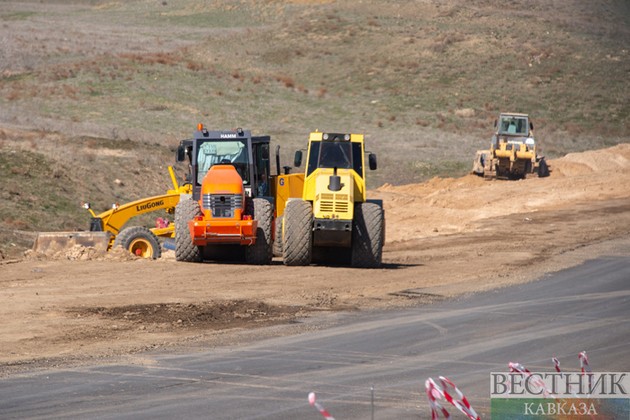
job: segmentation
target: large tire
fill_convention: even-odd
[[[382,207],[375,203],[356,203],[354,210],[354,215],[352,237],[352,250],[351,263],[352,267],[365,268],[376,268],[381,266],[382,262],[382,252],[385,236],[385,232],[384,213]]]
[[[538,176],[541,177],[548,177],[550,174],[549,168],[547,164],[545,159],[541,159],[539,162],[538,169]]]
[[[310,265],[312,258],[312,244],[313,212],[311,202],[296,199],[288,202],[284,212],[283,243],[283,261],[285,265],[292,266],[301,266]]]
[[[114,243],[114,247],[122,247],[134,255],[144,258],[156,259],[161,257],[161,247],[157,236],[146,227],[138,226],[134,226],[123,229],[116,237]]]
[[[197,262],[201,261],[202,252],[199,246],[194,245],[189,229],[188,222],[197,216],[202,214],[201,210],[197,201],[181,198],[175,209],[175,252],[177,261],[190,262]]]
[[[527,161],[526,163],[525,161],[524,169],[522,177],[522,179],[526,179],[526,178],[529,174],[533,173],[532,164],[532,162],[531,161]]]
[[[273,256],[278,257],[282,257],[283,253],[282,230],[282,226],[283,216],[279,216],[281,217],[276,218],[275,225],[275,236],[273,244]]]
[[[248,199],[246,213],[252,216],[253,219],[257,221],[256,242],[252,245],[245,247],[245,259],[248,264],[263,265],[270,264],[273,258],[272,247],[272,231],[271,231],[273,216],[273,211],[271,203],[268,200],[260,198]]]

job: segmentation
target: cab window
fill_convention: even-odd
[[[198,183],[201,183],[206,174],[211,167],[217,164],[231,164],[237,169],[245,184],[249,184],[249,175],[248,170],[249,160],[246,142],[237,140],[233,141],[210,140],[200,144],[198,148],[197,159]]]
[[[317,141],[312,141],[309,152],[309,158],[307,169],[307,176],[311,174],[317,167],[317,162],[318,162],[320,146],[321,142]]]
[[[320,155],[318,163],[318,168],[325,168],[352,169],[352,154],[350,142],[343,142],[333,141],[331,142],[322,142]]]

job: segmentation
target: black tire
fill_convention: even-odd
[[[352,250],[351,263],[352,267],[363,268],[376,268],[381,266],[382,262],[382,250],[385,238],[385,225],[383,209],[378,204],[366,202],[367,203],[356,203],[354,210],[354,215],[352,237]]]
[[[499,178],[507,178],[508,176],[507,171],[505,171],[501,165],[497,165],[496,168],[496,177]]]
[[[522,174],[522,179],[526,179],[527,175],[533,173],[532,167],[532,163],[531,161],[527,161],[526,163],[525,161],[523,176]]]
[[[188,222],[197,216],[202,214],[201,210],[197,201],[181,198],[175,209],[175,252],[177,261],[190,262],[197,262],[201,261],[202,252],[199,246],[194,245],[192,239],[189,228]]]
[[[538,176],[541,177],[546,177],[550,176],[550,171],[545,159],[541,159],[539,162],[538,169]]]
[[[275,225],[275,236],[273,244],[273,257],[282,257],[283,253],[282,230],[282,226],[283,216],[279,216],[281,217],[276,218]]]
[[[271,231],[273,216],[273,211],[271,203],[268,200],[260,198],[248,199],[246,213],[252,216],[253,219],[257,221],[256,242],[252,245],[245,247],[245,260],[248,264],[263,265],[270,264],[273,258],[272,245],[272,231]]]
[[[122,247],[134,255],[144,258],[156,259],[161,257],[161,247],[157,236],[146,227],[138,226],[134,226],[123,229],[116,237],[114,243],[114,247]]]
[[[310,265],[312,258],[312,242],[313,212],[311,203],[307,201],[295,199],[288,202],[284,214],[283,243],[283,264],[290,266],[301,266]]]

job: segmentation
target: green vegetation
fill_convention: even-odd
[[[12,225],[17,229],[32,230],[63,229],[68,227],[67,221],[76,220],[80,212],[84,212],[77,203],[69,184],[71,169],[64,165],[46,158],[42,154],[26,151],[0,154],[0,171],[3,175],[4,182],[7,187],[0,194],[0,199],[6,204],[0,207],[0,219],[3,223]],[[59,217],[50,218],[51,213]]]
[[[270,135],[281,146],[283,163],[291,162],[294,150],[304,146],[311,130],[367,133],[367,148],[379,155],[379,170],[368,177],[368,186],[417,182],[435,176],[458,176],[468,172],[476,149],[487,148],[495,116],[502,111],[530,113],[544,154],[550,157],[627,141],[630,118],[630,53],[628,49],[630,8],[626,1],[553,3],[542,0],[516,2],[452,0],[434,3],[369,0],[361,2],[262,2],[243,0],[157,2],[142,0],[119,2],[59,0],[52,2],[3,2],[0,6],[0,35],[9,40],[0,65],[0,123],[58,133],[67,140],[56,143],[56,154],[37,157],[50,149],[42,145],[2,163],[0,176],[21,182],[19,195],[3,197],[12,205],[1,216],[23,220],[20,226],[37,229],[76,225],[86,220],[74,207],[85,196],[104,208],[114,201],[126,201],[169,188],[166,167],[179,140],[188,136],[199,121],[217,129],[241,127]],[[41,186],[52,194],[36,214],[25,197],[39,197]],[[60,179],[34,168],[41,164],[59,171]],[[0,142],[0,150],[5,157],[9,146]],[[117,177],[125,185],[111,184]],[[49,225],[52,216],[60,226]]]
[[[1,13],[0,11],[0,21],[14,21],[25,20],[37,14],[34,12],[29,12],[25,11],[21,12],[17,11],[15,12],[11,12]]]

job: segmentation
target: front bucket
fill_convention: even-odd
[[[77,245],[85,247],[91,247],[104,253],[108,251],[111,236],[111,232],[87,232],[40,232],[35,240],[33,247],[34,252],[46,255],[53,255],[59,252],[65,251]]]
[[[472,173],[473,173],[479,176],[484,176],[484,173],[489,165],[491,159],[489,150],[478,150],[476,153],[475,159],[473,163]]]

